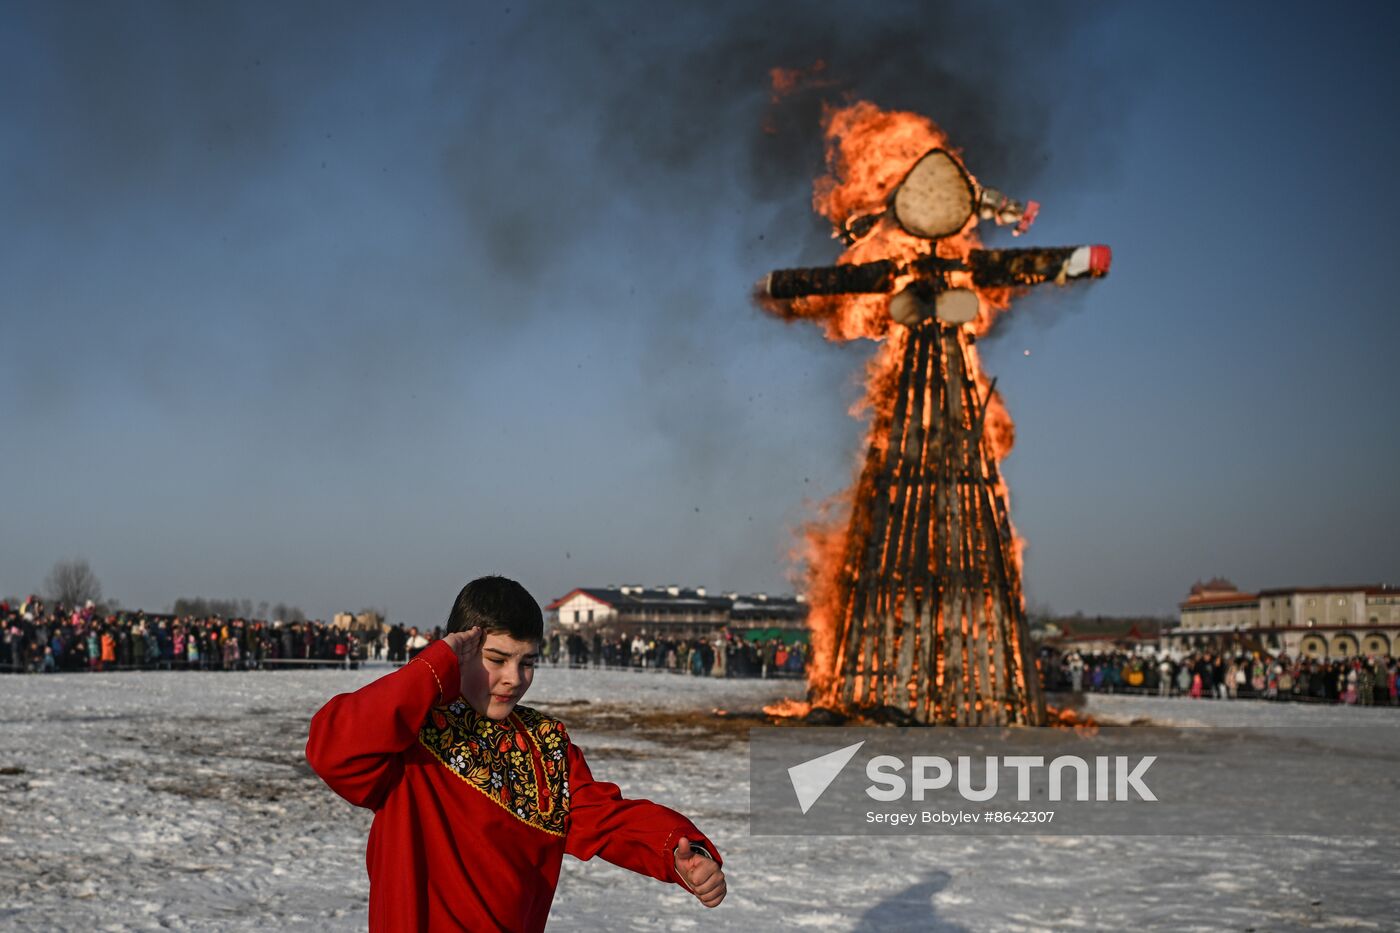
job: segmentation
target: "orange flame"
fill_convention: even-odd
[[[905,233],[889,213],[883,213],[893,192],[917,160],[931,149],[942,148],[961,158],[960,151],[950,146],[946,134],[931,119],[911,112],[886,110],[862,101],[824,111],[827,172],[814,183],[813,206],[841,232],[857,216],[883,214],[869,231],[841,254],[838,263],[859,263],[891,258],[902,264],[933,251],[942,257],[966,259],[969,251],[982,245],[975,232],[975,216],[959,234],[934,242]],[[810,296],[785,302],[761,301],[770,312],[786,319],[811,319],[822,324],[829,339],[842,342],[864,337],[881,343],[867,367],[865,398],[852,409],[853,416],[869,415],[866,448],[884,449],[894,409],[907,330],[890,319],[887,295]],[[848,523],[852,504],[872,494],[874,477],[862,476],[852,488],[831,500],[816,519],[804,527],[796,559],[805,567],[812,646],[809,670],[809,697],[818,704],[838,705],[833,663],[843,614],[838,582],[847,553]],[[975,346],[968,344],[968,370],[986,403],[984,439],[995,462],[1006,458],[1014,443],[1014,424],[1001,399],[982,372]],[[971,335],[985,334],[1013,299],[1013,288],[977,288],[980,314],[966,327]],[[1018,576],[1024,543],[1012,528]],[[1009,497],[1004,480],[998,479],[1000,495]],[[907,285],[907,278],[895,282],[893,293]],[[972,288],[970,278],[950,284]]]
[[[775,67],[770,70],[770,103],[776,104],[800,90],[805,89],[830,86],[833,82],[825,76],[826,62],[820,58],[806,68],[789,68]]]
[[[789,698],[784,699],[763,707],[763,712],[767,715],[780,718],[800,718],[806,716],[811,711],[811,704]]]

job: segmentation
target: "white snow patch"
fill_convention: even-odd
[[[8,930],[364,930],[368,890],[363,857],[370,815],[335,798],[304,765],[303,750],[309,717],[326,699],[384,674],[382,668],[357,671],[287,671],[231,674],[155,673],[0,677],[0,770],[0,805],[0,928]],[[706,912],[688,893],[600,862],[565,861],[550,931],[698,929],[750,932],[799,927],[832,931],[916,930],[939,931],[1108,929],[1191,930],[1390,928],[1400,864],[1400,841],[1309,837],[756,837],[748,834],[747,744],[696,746],[681,732],[664,742],[597,725],[575,732],[600,777],[689,813],[724,852],[731,893],[721,908]],[[569,719],[571,709],[624,704],[642,710],[752,709],[803,690],[792,682],[732,681],[643,673],[544,668],[527,700]],[[1100,718],[1222,725],[1345,725],[1394,720],[1394,711],[1274,704],[1093,696],[1087,710]],[[1268,807],[1317,806],[1316,800],[1269,800]],[[1300,767],[1345,767],[1345,760],[1300,761]]]

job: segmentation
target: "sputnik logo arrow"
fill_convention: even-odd
[[[864,745],[863,741],[809,760],[787,769],[802,812],[804,816],[837,777],[855,754]]]

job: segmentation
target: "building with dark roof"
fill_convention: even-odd
[[[1170,625],[1169,620],[1147,617],[1092,617],[1077,616],[1058,618],[1048,621],[1044,628],[1031,634],[1042,644],[1066,653],[1073,651],[1084,653],[1108,652],[1118,650],[1141,652],[1154,652],[1160,647],[1162,631]]]
[[[711,594],[704,588],[636,586],[579,587],[545,607],[552,624],[565,631],[600,631],[607,635],[645,635],[682,638],[707,635],[726,628],[737,633],[762,630],[785,631],[804,631],[808,606],[802,597],[731,593]]]

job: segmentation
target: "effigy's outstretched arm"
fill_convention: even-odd
[[[984,287],[1030,286],[1052,281],[1062,284],[1071,279],[1101,277],[1107,274],[1111,260],[1111,252],[1108,246],[1080,246],[990,250],[972,249],[966,263],[934,256],[921,257],[903,266],[890,259],[868,263],[775,270],[767,276],[763,289],[768,297],[781,300],[808,296],[890,292],[901,275],[913,273],[917,278],[947,284],[947,277],[954,272],[970,272],[974,285]]]

